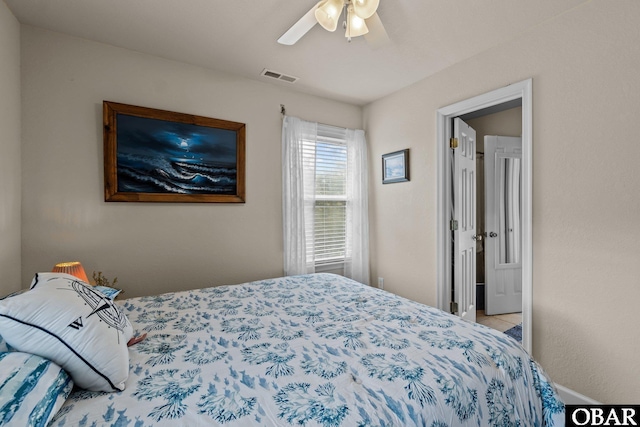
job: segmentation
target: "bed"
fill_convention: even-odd
[[[133,327],[133,335],[148,334],[144,340],[128,348],[128,374],[122,391],[99,392],[74,389],[50,421],[49,426],[300,426],[564,426],[564,406],[547,375],[514,339],[486,327],[464,321],[452,315],[333,274],[315,274],[266,280],[115,301]]]

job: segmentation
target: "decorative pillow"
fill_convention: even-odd
[[[70,377],[61,367],[46,359],[35,355],[17,352],[0,353],[0,425],[7,425],[45,427],[61,407],[71,392],[73,385]]]
[[[132,327],[121,308],[111,300],[71,275],[60,273],[37,273],[29,291],[0,301],[0,330],[5,341],[18,351],[35,354],[53,361],[68,372],[77,386],[91,391],[112,391],[123,390],[129,373],[129,359],[127,343],[133,334]]]
[[[22,290],[15,291],[7,295],[0,298],[0,300],[14,296],[20,294],[27,291],[25,290],[27,289],[20,289]]]
[[[0,334],[0,353],[2,352],[6,352],[13,351]],[[4,299],[9,298],[13,296],[18,295],[27,291],[27,289],[21,289],[21,290],[13,292],[7,295],[0,298],[0,301]]]
[[[122,292],[122,290],[105,286],[97,285],[92,287],[94,288],[93,289],[97,290],[110,299],[113,300]]]

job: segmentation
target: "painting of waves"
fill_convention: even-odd
[[[233,195],[237,193],[237,135],[236,131],[187,123],[182,123],[123,114],[117,114],[117,191],[121,193],[131,192],[136,193],[203,194]]]

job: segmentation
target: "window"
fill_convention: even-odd
[[[319,124],[316,142],[307,140],[303,141],[304,164],[314,166],[315,186],[307,187],[307,191],[313,191],[313,194],[305,194],[305,199],[313,200],[313,230],[309,230],[306,234],[307,260],[315,260],[316,266],[340,263],[344,262],[346,250],[346,216],[347,194],[346,188],[347,170],[347,150],[345,129],[336,128]],[[307,226],[311,225],[310,221]]]
[[[283,121],[282,145],[283,163],[283,213],[284,269],[285,275],[307,274],[322,271],[342,272],[345,276],[365,284],[369,284],[368,176],[366,140],[363,130],[339,128],[306,121],[286,115]]]

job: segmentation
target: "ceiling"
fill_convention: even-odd
[[[398,90],[481,52],[513,39],[532,28],[588,1],[576,0],[381,0],[378,12],[392,43],[384,48],[372,49],[361,36],[347,43],[341,28],[332,34],[317,25],[293,46],[280,45],[276,41],[284,32],[315,4],[315,0],[4,0],[21,23],[35,26],[132,50],[284,86],[296,90],[358,105],[363,105]],[[262,77],[261,73],[264,68],[300,78],[293,84]]]

